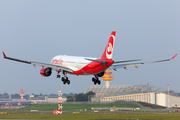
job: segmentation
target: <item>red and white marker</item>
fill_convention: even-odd
[[[62,90],[58,90],[58,114],[62,114],[62,107],[63,109],[62,104]]]
[[[54,114],[58,115],[61,114],[62,114],[62,107],[63,109],[62,104],[62,90],[58,90],[58,110],[54,110],[53,113]]]

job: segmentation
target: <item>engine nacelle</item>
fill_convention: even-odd
[[[97,73],[97,77],[102,77],[105,73],[105,71],[102,72],[98,74]]]
[[[47,77],[51,75],[52,73],[52,69],[50,68],[43,68],[40,70],[40,74],[45,77]]]

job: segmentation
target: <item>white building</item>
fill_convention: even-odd
[[[100,98],[100,102],[102,103],[113,102],[120,100],[131,101],[137,101],[149,103],[158,105],[166,107],[171,107],[173,106],[180,107],[180,97],[175,96],[166,94],[167,93],[140,93],[138,94],[125,95],[117,96],[108,97]]]

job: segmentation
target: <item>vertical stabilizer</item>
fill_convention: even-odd
[[[106,46],[103,54],[101,58],[104,59],[112,59],[113,51],[114,44],[115,40],[116,31],[112,31],[111,35],[108,42]]]

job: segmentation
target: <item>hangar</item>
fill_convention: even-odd
[[[122,101],[120,100],[126,101],[130,101],[143,102],[147,103],[154,104],[166,107],[180,107],[180,102],[179,91],[178,93],[172,90],[171,91],[168,95],[168,93],[167,89],[156,87],[149,85],[142,85],[142,84],[140,85],[114,86],[109,86],[108,88],[105,86],[89,86],[86,91],[86,93],[90,91],[91,91],[95,92],[95,96],[92,96],[91,98],[91,102],[107,103],[109,102]]]

